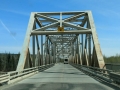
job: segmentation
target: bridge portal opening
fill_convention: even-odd
[[[44,65],[52,63],[56,63],[58,60],[62,58],[63,59],[68,58],[69,63],[73,63],[90,66],[103,68],[104,64],[104,62],[97,36],[95,27],[91,11],[79,11],[77,12],[32,12],[30,18],[24,42],[19,61],[17,68],[17,70],[21,70],[25,68],[40,66],[40,65]]]

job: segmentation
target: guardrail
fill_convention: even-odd
[[[22,71],[14,71],[6,73],[7,74],[0,75],[0,84],[7,83],[8,84],[13,83],[20,80],[30,76],[44,70],[54,65],[55,64],[49,64],[47,65],[39,66],[25,69]]]
[[[98,78],[106,81],[112,83],[112,82],[118,84],[120,84],[120,73],[117,73],[111,70],[106,69],[102,69],[95,67],[88,66],[84,65],[74,64],[70,64],[73,66],[79,69],[85,73],[91,76],[94,76]]]
[[[7,74],[7,72],[0,72],[0,75]]]
[[[110,77],[113,81],[115,83],[120,84],[120,73],[112,72],[111,71],[109,75]]]
[[[9,74],[2,74],[4,75],[0,75],[0,83],[5,83],[3,82],[9,81]]]
[[[120,72],[120,64],[107,63],[105,65],[107,69],[113,70],[115,72]]]

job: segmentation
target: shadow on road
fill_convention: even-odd
[[[43,83],[29,84],[22,84],[14,85],[13,87],[4,89],[5,90],[91,90],[89,89],[96,90],[109,90],[109,88],[103,87],[98,84],[92,83],[84,83],[86,84],[82,83],[78,83],[74,84],[68,83],[54,83],[50,82],[48,83]],[[113,88],[113,90],[120,90],[119,88]]]
[[[43,73],[60,73],[67,74],[71,74],[82,75],[86,75],[86,74],[78,72],[71,72],[73,73],[65,72],[58,72],[54,71],[56,72],[48,71],[43,71]]]

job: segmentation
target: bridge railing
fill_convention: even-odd
[[[120,84],[120,73],[117,73],[112,70],[105,69],[101,69],[96,67],[93,67],[84,65],[74,64],[70,64],[73,66],[79,69],[85,73],[91,76],[94,76],[98,78],[106,81],[111,83],[112,82],[119,84]]]
[[[5,73],[7,74],[4,74],[0,75],[0,84],[5,82],[8,81],[9,81],[9,74]]]
[[[113,70],[115,72],[120,72],[120,64],[107,63],[105,65],[107,69]]]
[[[54,65],[55,64],[46,64],[48,65],[44,65],[30,68],[25,69],[22,71],[12,71],[7,73],[3,75],[0,75],[0,84],[6,83],[11,84],[9,83],[13,83],[20,80],[30,76],[44,70]]]

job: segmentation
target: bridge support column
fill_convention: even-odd
[[[101,52],[100,46],[97,35],[95,27],[94,22],[91,11],[88,12],[88,18],[89,16],[88,21],[89,19],[89,25],[92,29],[92,34],[93,42],[95,50],[96,55],[95,56],[97,57],[93,59],[98,63],[95,65],[98,67],[100,67],[102,69],[103,68],[105,64],[102,53]],[[95,60],[95,59],[96,59],[97,60]],[[97,65],[98,65],[99,66],[97,66]]]

